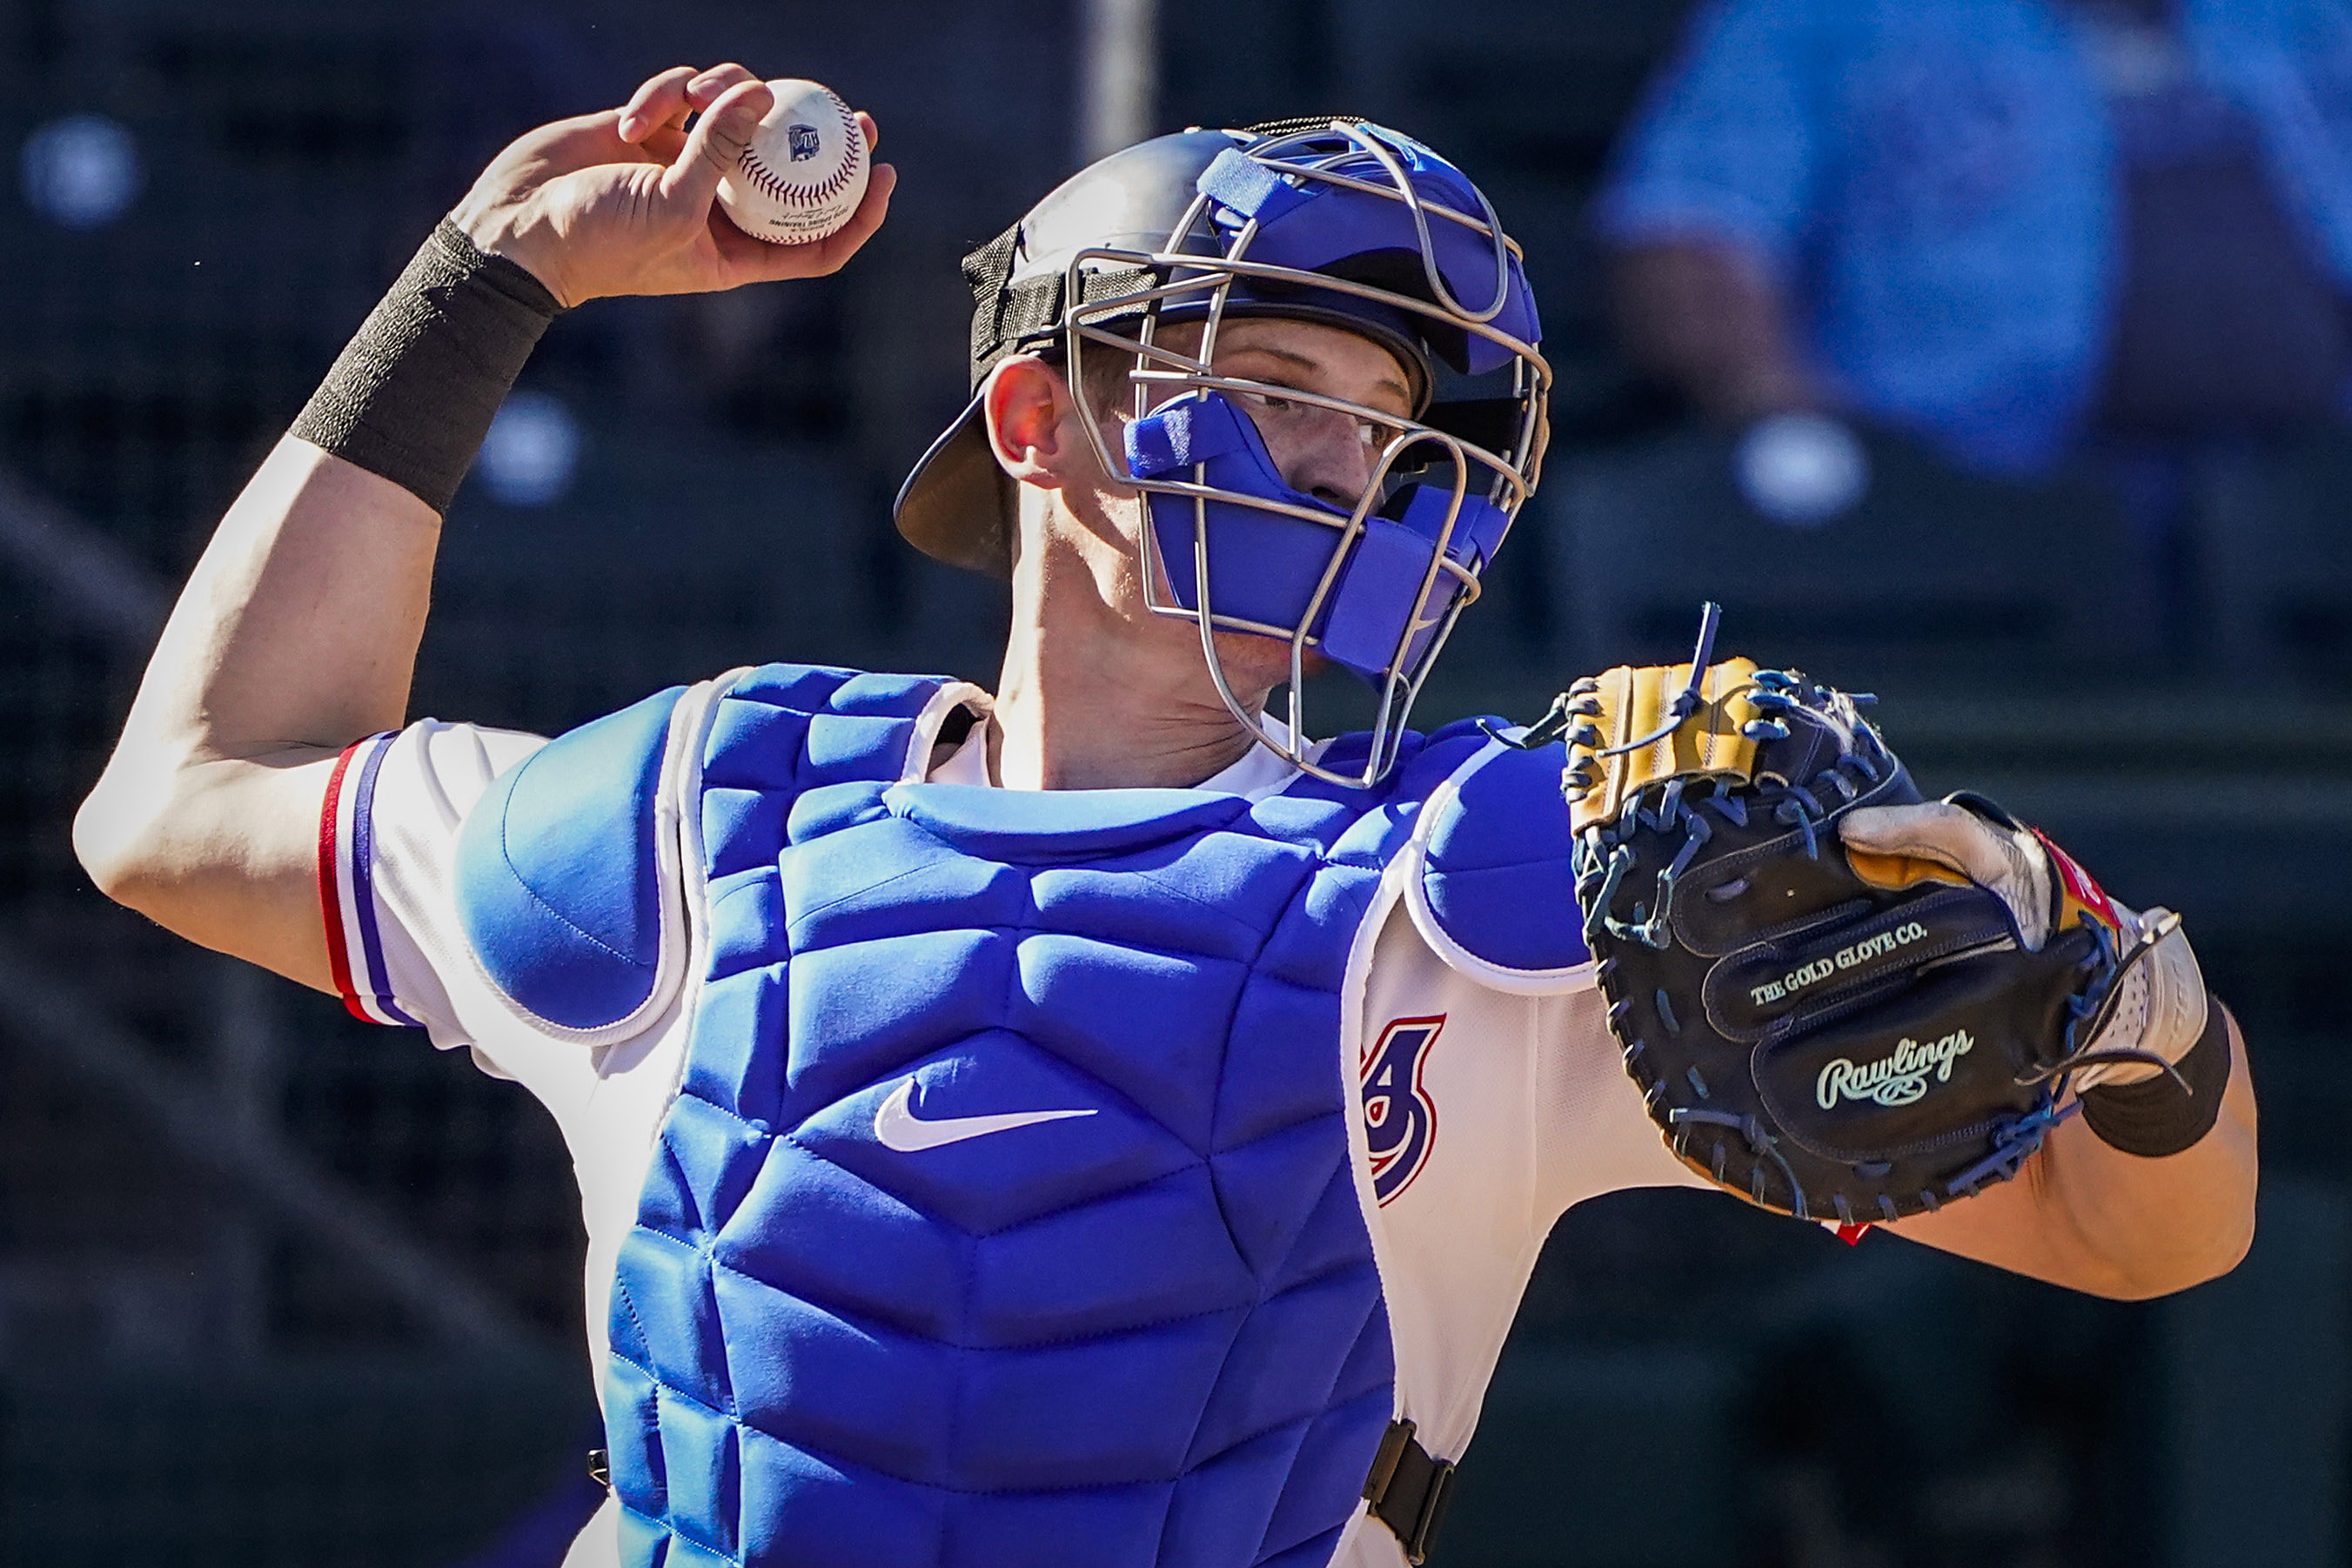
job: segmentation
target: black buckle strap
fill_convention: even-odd
[[[1373,1513],[1399,1537],[1409,1563],[1417,1565],[1423,1563],[1453,1493],[1455,1468],[1452,1461],[1434,1459],[1415,1438],[1415,1422],[1399,1418],[1387,1427],[1361,1493]]]
[[[587,1473],[598,1486],[610,1489],[611,1482],[609,1454],[607,1449],[601,1447],[588,1450],[585,1457]]]
[[[1065,314],[1066,277],[1058,271],[1013,282],[1012,277],[1023,243],[1022,225],[1017,223],[963,258],[961,270],[976,301],[970,342],[971,384],[975,391],[991,368],[1030,339],[1059,325]],[[1081,303],[1091,304],[1151,290],[1161,280],[1150,268],[1095,268],[1085,269],[1079,280]],[[1143,305],[1128,310],[1101,311],[1096,321],[1121,319],[1141,312]]]

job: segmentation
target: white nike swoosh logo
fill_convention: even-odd
[[[875,1135],[885,1147],[899,1152],[917,1152],[1021,1127],[1096,1114],[1094,1109],[1012,1112],[969,1117],[927,1120],[918,1117],[911,1109],[914,1079],[903,1080],[878,1110],[874,1120]]]

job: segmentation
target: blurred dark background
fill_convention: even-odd
[[[1883,696],[1882,723],[1928,787],[1977,786],[2053,830],[2127,901],[2177,906],[2250,1038],[2265,1113],[2262,1237],[2235,1276],[2157,1304],[2092,1301],[1872,1236],[1857,1247],[1701,1194],[1620,1194],[1567,1216],[1530,1289],[1438,1557],[1447,1566],[1837,1568],[2352,1563],[2342,1005],[2352,840],[2352,725],[2338,689],[2352,624],[2343,298],[2352,202],[2352,16],[2307,0],[2280,41],[2157,5],[1954,0],[1940,43],[1825,0],[1737,4],[1690,37],[1685,0],[1186,0],[1158,11],[1146,128],[1345,110],[1412,131],[1469,167],[1526,247],[1558,379],[1549,471],[1419,714],[1533,713],[1577,673],[1685,653],[1702,595],[1727,605],[1727,645]],[[416,711],[554,731],[673,681],[779,657],[992,677],[1002,599],[900,546],[887,505],[907,466],[962,399],[967,300],[954,263],[1080,162],[1087,16],[1131,0],[871,0],[856,7],[0,0],[0,1563],[551,1566],[593,1500],[580,1462],[597,1428],[582,1342],[581,1231],[565,1150],[527,1095],[314,995],[169,940],[92,891],[67,844],[169,597],[216,518],[422,235],[503,141],[541,120],[617,103],[641,77],[678,60],[819,78],[877,115],[903,182],[890,226],[842,277],[704,300],[601,302],[556,324],[450,515]]]

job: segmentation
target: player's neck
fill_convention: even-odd
[[[1013,625],[994,705],[989,751],[992,774],[1007,788],[1192,787],[1234,763],[1256,743],[1219,699],[1207,673],[1196,631],[1186,623],[1117,608],[1099,590],[1087,562],[1058,551],[1050,561],[1026,560],[1016,568]]]

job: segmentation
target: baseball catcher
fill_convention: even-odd
[[[406,711],[441,519],[499,403],[551,319],[600,297],[772,283],[842,266],[883,220],[895,175],[881,164],[843,229],[807,246],[763,245],[712,209],[771,93],[738,66],[663,72],[622,106],[524,135],[434,232],[224,521],[171,621],[76,843],[99,885],[179,932],[324,990],[523,1084],[562,1125],[583,1188],[590,1343],[606,1420],[610,1500],[572,1552],[575,1564],[1387,1568],[1424,1556],[1526,1279],[1553,1221],[1581,1199],[1637,1185],[1715,1185],[1812,1219],[1887,1221],[1895,1234],[2091,1291],[2158,1294],[2229,1268],[2251,1236],[2254,1109],[2235,1039],[2168,921],[2115,910],[2062,856],[1984,806],[1922,802],[1846,698],[1745,665],[1603,676],[1535,732],[1410,728],[1412,700],[1540,477],[1549,371],[1519,248],[1468,174],[1408,134],[1344,116],[1160,136],[1083,169],[970,257],[971,400],[907,479],[896,522],[917,549],[1010,583],[1013,629],[995,690],[949,679],[774,663],[693,679],[552,740]],[[1374,696],[1369,730],[1319,736],[1303,694],[1320,668],[1348,670]]]

